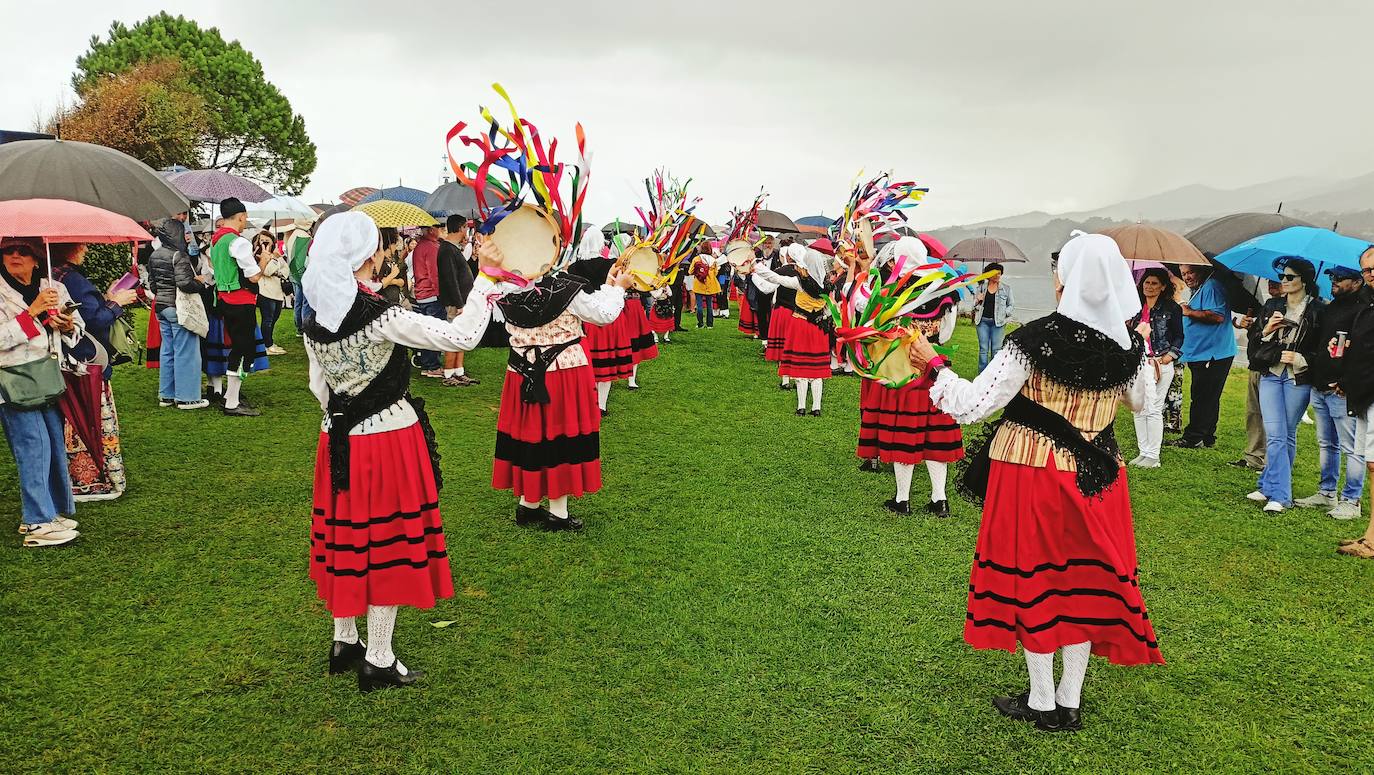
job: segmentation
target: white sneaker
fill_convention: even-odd
[[[177,408],[183,410],[195,410],[208,407],[211,403],[206,399],[198,399],[198,400],[186,402],[177,402]]]
[[[1276,501],[1270,501],[1263,507],[1263,511],[1269,513],[1277,513],[1285,511],[1285,507],[1280,503]]]
[[[266,349],[266,354],[272,356],[278,356],[286,354],[288,351],[278,346],[274,345]]]
[[[51,524],[59,527],[64,530],[75,530],[80,524],[75,520],[64,517],[58,517],[46,524]],[[18,535],[26,535],[31,529],[30,525],[25,523],[21,523],[18,529]]]
[[[1328,512],[1329,517],[1339,520],[1351,520],[1361,516],[1360,504],[1356,501],[1346,500],[1340,500],[1332,510]]]
[[[75,530],[64,529],[51,522],[32,527],[25,535],[23,545],[28,548],[36,548],[66,544],[79,537],[79,533]]]
[[[1308,497],[1295,500],[1293,505],[1304,508],[1316,508],[1331,507],[1336,505],[1336,498],[1332,495],[1320,492],[1318,492],[1313,495]]]
[[[1139,468],[1150,469],[1156,469],[1161,467],[1160,461],[1156,459],[1142,456],[1132,464]]]
[[[1251,501],[1260,503],[1264,503],[1269,501],[1268,497],[1258,490],[1245,495],[1246,498]]]

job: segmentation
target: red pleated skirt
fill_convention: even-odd
[[[648,324],[650,331],[660,334],[669,333],[673,331],[675,327],[675,319],[670,315],[667,317],[660,317],[652,305],[648,314]]]
[[[917,464],[927,461],[948,463],[963,459],[964,453],[961,428],[951,417],[935,408],[931,402],[928,389],[912,383],[898,389],[885,387],[875,380],[863,379],[860,398],[861,423],[856,454],[861,459],[877,459],[887,463]]]
[[[604,326],[583,322],[584,336],[583,345],[592,364],[595,382],[607,382],[630,378],[634,362],[629,339],[624,323],[623,313],[616,320]]]
[[[793,311],[784,307],[774,307],[769,320],[768,338],[765,349],[765,360],[772,361],[781,361],[788,331],[794,319]]]
[[[544,379],[551,399],[549,404],[525,403],[521,397],[522,376],[510,370],[506,373],[498,419],[492,482],[494,489],[511,489],[514,494],[531,501],[568,495],[579,496],[598,491],[602,484],[599,448],[600,411],[591,367],[583,367],[549,371]]]
[[[832,376],[830,355],[831,349],[829,338],[820,328],[805,318],[789,315],[790,320],[787,326],[783,350],[778,369],[779,376],[805,379],[828,378]]]
[[[738,330],[751,336],[755,335],[758,329],[753,310],[748,303],[747,298],[741,294],[739,300]]]
[[[1046,654],[1066,645],[1092,641],[1092,653],[1122,665],[1164,663],[1140,592],[1132,516],[1125,470],[1101,498],[1087,498],[1077,490],[1074,473],[1058,470],[1051,456],[1045,469],[993,461],[971,575],[964,639],[975,648],[1014,651],[1018,642],[1027,650]]]
[[[626,296],[625,306],[620,319],[624,324],[632,352],[633,363],[637,364],[658,357],[658,346],[653,337],[643,303],[637,298]]]
[[[362,616],[369,605],[402,605],[431,609],[437,600],[454,596],[438,502],[438,493],[423,433],[418,423],[401,430],[350,437],[350,489],[336,494],[331,489],[328,435],[321,433],[317,447],[309,572],[322,599],[334,617]]]

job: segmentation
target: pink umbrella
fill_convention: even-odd
[[[0,201],[0,237],[30,237],[42,239],[45,244],[70,242],[91,243],[136,243],[151,240],[151,236],[134,221],[126,216],[75,201],[51,199],[29,199],[25,200]],[[52,277],[50,253],[48,259],[48,276]]]

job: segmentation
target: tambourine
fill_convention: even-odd
[[[914,332],[897,339],[876,339],[863,345],[870,362],[876,364],[872,377],[890,384],[902,384],[921,375],[910,364],[910,344],[918,337]]]
[[[533,205],[524,204],[500,220],[489,238],[500,249],[502,256],[502,270],[528,280],[537,280],[552,269],[561,255],[562,244],[560,231],[554,218],[546,211]]]
[[[630,273],[633,286],[636,290],[645,291],[651,291],[663,285],[664,279],[660,271],[659,254],[646,244],[637,244],[627,249],[617,261],[624,269]]]
[[[738,267],[742,266],[751,261],[755,258],[752,243],[747,240],[738,239],[729,241],[724,247],[723,254],[724,261]]]

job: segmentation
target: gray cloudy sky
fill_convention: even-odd
[[[1232,188],[1292,175],[1353,175],[1374,170],[1368,130],[1374,122],[1374,4],[1365,0],[1155,0],[1146,4],[1092,0],[813,3],[760,1],[459,3],[455,2],[100,2],[24,3],[0,0],[5,22],[0,27],[0,124],[27,130],[37,110],[49,110],[65,92],[76,56],[116,18],[131,24],[165,7],[243,42],[304,117],[320,158],[305,199],[328,202],[350,186],[404,183],[429,190],[440,182],[444,133],[457,119],[477,120],[477,104],[497,104],[489,83],[502,81],[527,119],[570,144],[575,119],[586,126],[593,170],[588,217],[597,223],[631,215],[643,177],[658,165],[692,178],[705,215],[715,223],[765,186],[772,206],[796,217],[840,210],[855,172],[888,169],[933,189],[912,219],[931,228],[1038,209],[1056,211],[1091,208],[1193,182]]]

